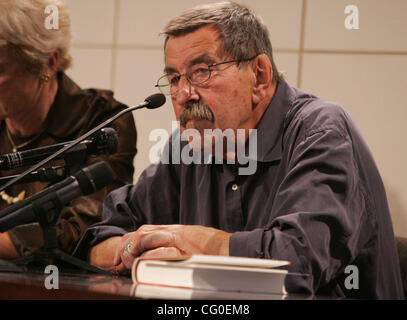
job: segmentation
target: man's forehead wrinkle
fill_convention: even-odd
[[[196,63],[202,62],[205,63],[213,63],[217,61],[219,57],[219,52],[222,52],[221,43],[219,40],[217,35],[214,36],[206,34],[198,38],[192,33],[176,37],[172,37],[168,40],[165,52],[165,64],[166,62],[165,70],[179,71],[172,64],[170,60],[177,62],[185,58],[183,62],[185,67],[188,67]]]
[[[204,63],[205,64],[210,64],[216,62],[216,57],[214,57],[211,55],[207,53],[203,53],[187,61],[185,66],[188,68],[198,64]],[[173,73],[180,73],[175,68],[169,67],[165,67],[164,69],[164,73],[168,74]]]
[[[217,57],[213,57],[211,54],[205,53],[203,53],[190,60],[187,64],[189,66],[190,66],[201,63],[211,63],[215,62],[216,58]]]
[[[217,58],[212,56],[212,55],[205,53],[204,53],[187,61],[186,60],[185,67],[189,68],[198,64],[209,64],[217,62]],[[164,73],[178,73],[180,72],[176,69],[168,66],[164,68]]]

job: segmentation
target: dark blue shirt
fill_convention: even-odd
[[[339,106],[292,87],[283,81],[279,85],[257,128],[257,169],[253,175],[238,175],[238,165],[222,164],[152,164],[144,171],[136,185],[128,185],[112,192],[104,202],[103,221],[89,228],[76,250],[76,254],[84,256],[90,247],[110,237],[134,231],[143,224],[181,224],[209,226],[233,233],[230,239],[230,255],[235,256],[278,259],[292,261],[288,271],[311,276],[288,276],[286,280],[287,292],[343,297],[390,299],[403,298],[398,257],[384,186],[372,156],[358,129],[347,113]],[[357,276],[357,287],[347,288],[345,281],[348,276]],[[358,274],[347,274],[344,269],[350,265],[357,267]]]

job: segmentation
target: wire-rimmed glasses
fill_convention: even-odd
[[[188,69],[185,74],[180,74],[176,73],[166,74],[160,77],[157,81],[156,87],[165,95],[172,95],[176,94],[179,90],[179,82],[182,76],[185,76],[187,80],[191,85],[198,86],[209,80],[211,76],[211,68],[224,64],[237,62],[238,63],[253,60],[256,56],[246,59],[238,59],[226,61],[218,63],[209,64],[201,63],[194,65]]]

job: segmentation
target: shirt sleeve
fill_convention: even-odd
[[[355,163],[351,139],[334,129],[327,129],[314,132],[308,135],[292,149],[287,172],[277,192],[270,216],[272,220],[262,229],[234,233],[230,240],[230,254],[236,256],[257,257],[286,260],[290,261],[289,271],[304,274],[304,276],[287,277],[286,285],[288,292],[314,293],[326,285],[353,260],[356,254],[356,244],[363,235],[359,233],[361,225],[367,222],[363,189],[359,180],[358,170]]]

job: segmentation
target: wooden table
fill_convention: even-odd
[[[67,273],[59,272],[58,283],[58,289],[47,289],[45,284],[46,278],[51,274],[46,274],[40,271],[14,272],[0,272],[0,300],[11,299],[23,300],[27,299],[42,300],[56,300],[61,299],[68,300],[72,299],[79,300],[88,299],[93,300],[110,299],[132,299],[131,294],[132,281],[130,277],[114,276],[77,273]]]

